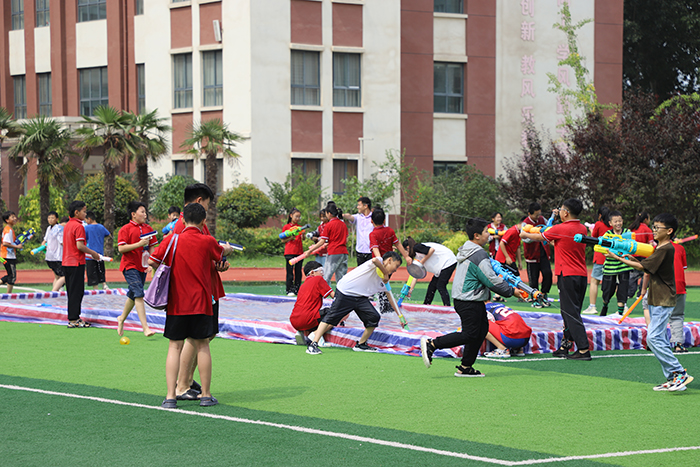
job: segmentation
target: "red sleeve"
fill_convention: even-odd
[[[329,240],[329,236],[333,228],[333,227],[332,223],[328,222],[325,226],[322,232],[320,232],[320,238],[325,240]]]
[[[161,243],[152,253],[150,257],[153,260],[159,263],[163,261],[164,257],[167,247],[170,242],[174,237],[174,235],[170,235],[165,237]]]
[[[323,298],[327,297],[332,291],[331,287],[330,287],[322,276],[317,276],[321,280],[318,280],[316,285],[317,291]]]
[[[398,243],[398,239],[394,231],[392,234],[392,245],[396,244]]]
[[[374,230],[370,232],[369,237],[369,244],[370,250],[374,248],[379,248],[379,242],[377,238],[377,236]]]
[[[284,232],[288,230],[292,227],[292,224],[287,224],[285,225],[284,225],[281,232]]]
[[[84,227],[81,223],[75,230],[75,238],[76,242],[81,241],[85,242],[86,240],[86,236]]]
[[[127,241],[126,237],[127,231],[127,230],[126,225],[121,227],[118,234],[118,245],[127,245]]]
[[[218,262],[222,261],[223,253],[223,248],[213,237],[209,236],[204,237],[207,241],[207,250],[210,257],[213,261]]]
[[[503,236],[501,240],[502,243],[506,244],[517,236],[519,237],[519,233],[516,228],[512,228],[508,230],[507,230],[505,234]]]
[[[551,227],[541,234],[546,241],[558,240],[567,236],[566,232],[562,232],[562,226],[565,224],[558,224]]]

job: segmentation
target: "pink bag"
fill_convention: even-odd
[[[170,275],[179,235],[176,234],[169,244],[167,248],[162,262],[157,269],[149,286],[144,296],[144,300],[146,304],[155,309],[161,310],[167,308],[168,299]],[[173,247],[173,252],[170,266],[166,266],[166,260],[171,247]]]

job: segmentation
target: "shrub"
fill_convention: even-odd
[[[166,219],[168,210],[172,206],[177,206],[182,210],[184,202],[184,191],[186,187],[197,182],[193,177],[177,175],[172,176],[168,175],[165,182],[160,187],[154,201],[150,207],[150,213],[157,219]]]
[[[41,221],[40,216],[39,193],[39,186],[37,185],[28,191],[26,196],[20,194],[19,201],[20,210],[18,215],[21,220],[20,229],[24,231],[30,228],[34,228],[37,233],[35,238],[42,239],[44,234],[40,230]],[[64,201],[64,191],[57,187],[50,185],[49,189],[50,197],[50,211],[56,211],[59,215],[59,219],[67,214],[67,207]]]
[[[87,178],[80,192],[76,195],[76,199],[84,201],[88,209],[95,212],[97,222],[103,223],[104,219],[104,174],[100,172]],[[115,182],[115,220],[117,227],[126,224],[129,220],[127,213],[127,206],[129,202],[139,199],[138,194],[128,181],[117,175]]]
[[[447,239],[443,244],[451,250],[456,254],[457,254],[459,248],[468,240],[467,235],[463,232],[457,232]]]
[[[254,185],[249,183],[242,183],[236,187],[228,190],[218,197],[217,206],[219,218],[225,220],[239,228],[254,228],[258,227],[267,221],[269,217],[274,216],[277,211],[265,193],[264,193]]]

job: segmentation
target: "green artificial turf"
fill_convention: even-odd
[[[700,400],[698,381],[682,393],[657,393],[650,388],[663,380],[658,361],[644,352],[625,352],[644,356],[595,359],[591,362],[559,360],[544,356],[534,361],[477,361],[476,367],[486,374],[485,378],[453,378],[455,359],[435,359],[432,369],[426,369],[420,358],[385,354],[365,354],[339,348],[325,348],[320,356],[306,355],[304,347],[219,339],[212,341],[214,369],[212,391],[222,404],[205,410],[192,403],[180,403],[183,408],[354,434],[501,459],[517,460],[699,445],[695,431],[678,428],[692,421]],[[359,443],[216,420],[196,420],[182,415],[41,395],[0,391],[6,403],[0,405],[2,452],[18,456],[15,465],[62,465],[84,458],[82,465],[107,465],[107,459],[137,465],[173,465],[179,456],[202,455],[203,465],[222,465],[227,458],[231,465],[359,465],[484,465],[480,463]],[[165,394],[164,367],[168,341],[161,336],[146,338],[141,333],[127,332],[132,344],[120,346],[116,331],[104,329],[70,329],[60,326],[0,322],[0,384],[13,384],[122,400],[157,406]],[[700,463],[700,450],[563,463],[557,465],[665,465],[664,460],[674,459],[674,464],[691,465]],[[700,352],[679,356],[692,375],[700,368]]]

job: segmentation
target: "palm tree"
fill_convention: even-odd
[[[10,138],[18,136],[22,133],[20,127],[13,118],[11,113],[4,108],[0,107],[0,149],[6,138]],[[4,208],[6,203],[0,199],[0,207]],[[2,186],[0,183],[0,198],[2,197]],[[0,174],[2,171],[2,167],[0,167]]]
[[[240,157],[233,149],[237,143],[248,139],[229,130],[227,125],[217,118],[191,125],[187,132],[188,138],[182,143],[181,148],[190,148],[186,151],[198,158],[205,155],[206,184],[216,191],[218,176],[217,155],[222,152],[225,157],[236,159]],[[207,216],[207,223],[210,231],[214,236],[217,216],[216,196],[210,201]]]
[[[8,152],[8,156],[14,158],[27,158],[19,171],[25,178],[28,172],[29,164],[37,163],[37,179],[39,187],[39,193],[41,232],[45,232],[48,225],[47,217],[50,210],[50,193],[49,189],[51,185],[63,185],[68,181],[76,181],[80,176],[80,171],[71,163],[67,160],[67,156],[75,154],[71,144],[71,133],[55,120],[42,116],[37,116],[26,121],[20,125],[23,133],[19,140]]]
[[[113,232],[115,228],[115,209],[114,205],[115,193],[115,181],[118,167],[125,159],[134,157],[137,151],[137,138],[129,131],[131,120],[128,115],[110,106],[98,106],[94,111],[94,117],[83,116],[83,126],[77,129],[76,133],[84,138],[76,145],[83,150],[85,160],[90,156],[91,151],[98,148],[103,149],[104,193],[104,224],[108,231]],[[107,242],[105,250],[105,256],[113,256],[113,247],[112,242]]]
[[[135,156],[136,166],[136,177],[138,184],[138,188],[140,201],[148,207],[150,199],[148,177],[148,161],[156,162],[170,150],[164,133],[172,131],[172,128],[163,122],[167,119],[157,117],[157,109],[149,113],[137,114],[126,112],[131,120],[130,126],[136,138],[136,152]]]

